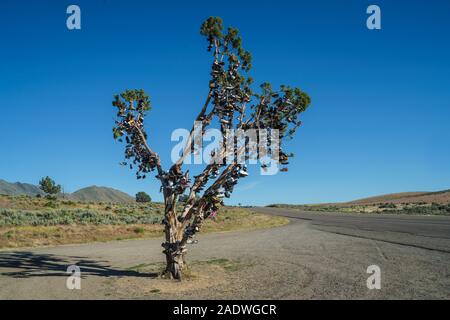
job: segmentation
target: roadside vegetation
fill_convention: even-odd
[[[160,203],[112,203],[78,202],[70,200],[58,199],[60,200],[25,196],[6,196],[0,195],[0,248],[9,248],[82,243],[100,241],[161,237],[163,237],[163,226],[164,206]],[[288,223],[288,219],[255,213],[250,210],[234,207],[225,207],[215,219],[208,219],[202,229],[206,232],[217,232],[239,230],[247,230],[274,227]]]
[[[294,209],[307,211],[324,212],[360,213],[391,214],[422,215],[431,215],[450,216],[450,203],[444,204],[419,202],[417,203],[382,203],[366,205],[327,204],[323,205],[300,205],[276,204],[268,205],[268,207]]]

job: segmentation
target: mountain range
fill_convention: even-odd
[[[89,202],[115,202],[120,203],[136,201],[133,197],[119,190],[107,187],[95,186],[90,186],[71,193],[64,194],[64,197],[71,200]],[[15,183],[11,183],[4,180],[0,179],[0,194],[5,195],[10,195],[14,196],[23,195],[31,196],[42,195],[46,194],[37,186],[32,184],[16,182]],[[62,193],[58,196],[62,197]]]
[[[445,204],[450,203],[450,190],[444,190],[433,192],[409,192],[388,194],[361,199],[343,203],[333,204],[334,205],[368,205],[380,203],[436,203]],[[134,202],[135,198],[122,191],[107,187],[95,186],[90,186],[68,194],[65,194],[64,197],[75,201],[94,202],[115,202],[119,203]],[[37,186],[32,184],[16,182],[17,183],[11,183],[4,180],[0,179],[0,194],[17,196],[18,195],[24,195],[33,196],[46,194]]]

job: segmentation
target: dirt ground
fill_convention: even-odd
[[[161,270],[164,258],[161,252],[161,240],[131,240],[0,252],[0,299],[105,299],[111,298],[126,299],[358,299],[450,299],[450,237],[445,237],[445,230],[435,236],[442,237],[439,248],[434,248],[434,242],[426,242],[428,235],[419,231],[411,235],[401,229],[387,231],[379,229],[363,230],[354,220],[348,220],[347,226],[333,224],[330,218],[321,225],[312,220],[291,217],[291,223],[282,227],[253,231],[228,232],[200,235],[198,244],[189,246],[190,276],[181,283],[159,278],[157,273]],[[67,267],[76,263],[81,269],[81,290],[70,290],[66,289]],[[381,290],[369,290],[365,284],[369,275],[366,271],[369,265],[378,265],[381,270]],[[402,217],[402,225],[408,226],[414,222]],[[390,237],[401,240],[396,243]],[[418,224],[426,226],[426,221]],[[424,240],[423,246],[418,245]]]

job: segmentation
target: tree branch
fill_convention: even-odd
[[[184,161],[186,157],[190,153],[192,146],[194,134],[195,127],[195,123],[190,132],[190,134],[182,153],[181,157],[176,161],[175,165],[180,166]],[[203,107],[196,119],[196,121],[197,121],[201,120],[203,125],[205,119],[203,119],[211,99],[212,89],[210,89],[208,93],[207,98]]]

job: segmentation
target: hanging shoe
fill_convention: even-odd
[[[239,174],[240,177],[247,177],[249,175],[248,172],[244,171],[245,170],[240,170],[238,174]]]

